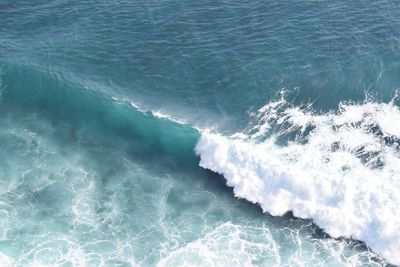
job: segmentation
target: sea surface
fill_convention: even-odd
[[[301,1],[139,0],[0,0],[0,266],[324,266],[392,266],[400,263],[400,46],[400,3],[396,1],[319,1],[305,0]]]

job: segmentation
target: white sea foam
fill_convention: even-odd
[[[356,253],[352,253],[351,246],[345,242],[332,239],[323,239],[313,240],[302,235],[298,229],[271,229],[267,226],[246,226],[235,224],[231,222],[227,222],[220,225],[202,237],[186,244],[171,252],[161,259],[157,266],[161,267],[166,266],[270,266],[276,267],[281,266],[380,266],[372,259],[377,256],[370,251],[365,251]],[[284,247],[278,237],[283,234],[287,237],[289,242]],[[297,249],[289,249],[293,245]]]
[[[221,225],[200,239],[190,242],[184,246],[172,252],[160,261],[157,266],[161,267],[166,266],[253,266],[256,261],[268,266],[279,266],[281,261],[279,253],[279,247],[274,240],[268,228],[250,227],[235,225],[228,222]]]
[[[152,115],[157,118],[162,119],[168,120],[179,124],[187,124],[187,122],[185,120],[176,118],[176,117],[171,116],[161,112],[162,111],[151,111]]]
[[[16,266],[15,265],[14,260],[6,255],[0,252],[0,262],[1,266],[8,267]]]
[[[400,109],[393,103],[379,103],[367,101],[361,104],[341,104],[338,111],[322,114],[316,114],[307,107],[303,108],[290,106],[282,99],[268,104],[252,115],[255,124],[246,130],[247,138],[228,137],[216,133],[204,132],[195,149],[197,154],[201,157],[200,166],[222,174],[227,179],[227,185],[233,187],[236,196],[260,205],[265,212],[278,215],[291,211],[298,217],[311,219],[333,237],[343,236],[365,241],[367,245],[393,263],[400,264],[400,178],[400,158],[399,154],[400,138]],[[284,136],[284,145],[278,143]]]

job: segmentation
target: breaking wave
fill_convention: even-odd
[[[397,263],[394,253],[398,247],[398,185],[395,177],[399,173],[398,140],[399,130],[393,121],[398,121],[400,112],[394,103],[342,104],[340,111],[319,115],[306,108],[290,107],[283,98],[267,105],[251,115],[252,124],[243,133],[228,137],[189,126],[159,112],[142,110],[130,102],[85,88],[70,80],[24,66],[6,66],[1,69],[0,120],[0,139],[2,146],[0,153],[0,202],[2,245],[0,252],[0,263],[5,266],[18,266],[68,264],[95,266],[119,263],[129,265],[188,265],[207,266],[213,262],[217,264],[292,265],[383,265],[387,262],[357,242],[328,239],[312,223],[289,216],[279,217],[264,216],[253,206],[243,201],[234,200],[222,177],[199,167],[207,168],[224,175],[237,196],[258,204],[273,215],[280,215],[290,210],[298,217],[311,218],[333,236],[346,236],[365,241],[371,248]],[[193,153],[194,148],[201,159]]]
[[[257,111],[251,113],[252,123],[244,132],[228,137],[212,132],[204,132],[194,150],[201,157],[200,166],[223,175],[236,196],[260,205],[264,211],[276,215],[282,215],[291,210],[296,217],[311,219],[333,237],[346,237],[364,241],[368,246],[388,259],[391,263],[400,264],[400,198],[400,185],[399,181],[400,167],[400,109],[395,103],[395,99],[388,103],[380,103],[368,98],[362,103],[341,103],[337,111],[319,114],[308,107],[298,107],[289,105],[283,96],[280,100],[269,103]]]

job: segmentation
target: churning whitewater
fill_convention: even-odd
[[[283,99],[268,104],[252,114],[253,124],[247,130],[248,135],[239,134],[229,137],[210,132],[203,133],[196,147],[196,153],[201,156],[200,166],[222,174],[227,179],[227,185],[233,187],[235,196],[260,205],[264,211],[276,215],[282,215],[291,210],[295,216],[311,219],[333,237],[346,237],[364,241],[369,246],[395,264],[400,264],[400,212],[399,208],[400,204],[400,124],[400,109],[394,104],[395,98],[389,103],[377,103],[369,99],[360,104],[352,103],[342,103],[337,111],[323,114],[317,114],[306,107],[302,108],[291,106]],[[284,144],[278,141],[281,136],[286,136]],[[272,128],[281,130],[270,133]]]

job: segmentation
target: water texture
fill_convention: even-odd
[[[385,266],[399,263],[400,121],[398,90],[400,86],[400,9],[395,1],[334,1],[144,1],[0,1],[0,266]]]

